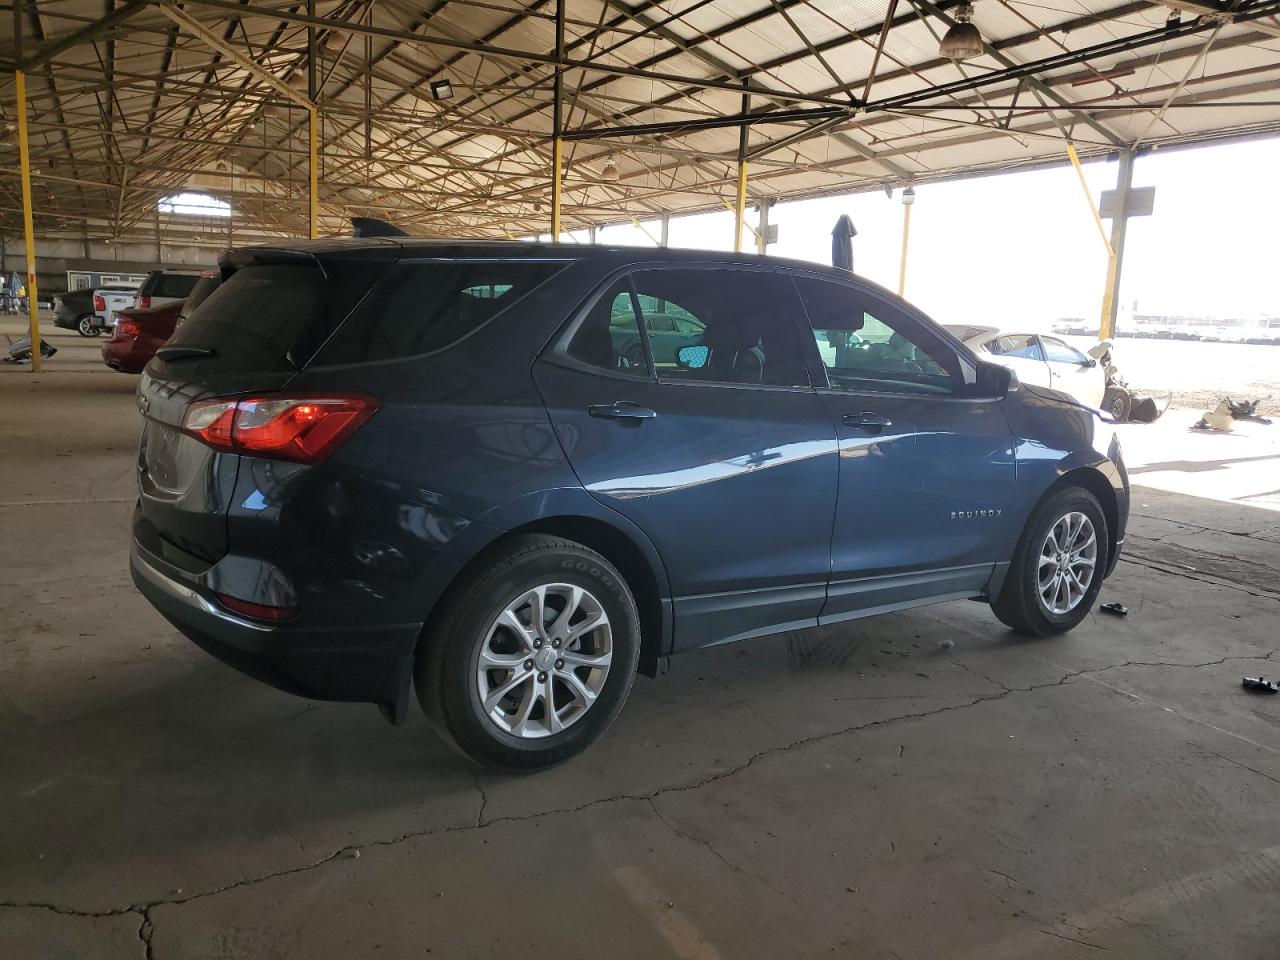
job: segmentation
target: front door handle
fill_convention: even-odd
[[[842,419],[843,424],[847,426],[866,430],[870,432],[875,432],[892,426],[892,421],[888,418],[870,411],[864,411],[859,413],[845,415]]]
[[[644,420],[656,418],[657,414],[654,410],[642,407],[628,401],[618,401],[611,404],[604,404],[592,405],[587,408],[590,416],[598,418],[624,420]]]

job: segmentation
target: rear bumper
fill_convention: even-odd
[[[168,621],[209,654],[245,674],[284,691],[315,699],[376,703],[393,722],[401,722],[407,714],[414,648],[423,625],[305,627],[261,624],[231,614],[220,607],[198,577],[178,569],[134,542],[130,557],[131,576],[137,588]]]

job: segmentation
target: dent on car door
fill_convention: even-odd
[[[653,542],[664,562],[673,594],[675,648],[684,648],[815,623],[825,598],[837,474],[835,434],[823,404],[809,383],[793,325],[799,306],[791,286],[772,272],[680,268],[642,270],[608,287],[535,367],[535,377],[570,463],[590,495],[636,524]],[[643,370],[631,366],[607,333],[607,322],[621,301],[641,314],[641,304],[652,300],[675,306],[706,327],[693,363],[685,366],[651,349]]]
[[[890,299],[859,286],[814,278],[796,277],[811,327],[815,376],[825,376],[830,386],[820,391],[834,421],[840,445],[839,491],[832,540],[832,577],[821,621],[828,622],[876,609],[888,609],[934,599],[974,595],[985,587],[1007,540],[1014,475],[1013,440],[998,399],[965,396],[960,358],[938,333]]]

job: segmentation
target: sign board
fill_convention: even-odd
[[[1128,199],[1128,208],[1125,214],[1129,217],[1152,215],[1154,207],[1155,187],[1139,187],[1130,189]],[[1099,215],[1105,219],[1112,219],[1116,216],[1117,190],[1105,190],[1101,192],[1099,207]]]

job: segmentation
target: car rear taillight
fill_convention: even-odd
[[[93,303],[95,311],[102,312],[106,309],[105,299],[102,296],[94,294],[93,299]]]
[[[294,396],[267,395],[236,399],[200,401],[188,407],[183,422],[183,430],[213,448],[252,456],[314,464],[324,460],[378,410],[378,402],[372,397],[361,394]]]
[[[138,295],[136,307],[143,309],[147,309],[151,307],[151,299],[150,295]]]
[[[116,337],[120,339],[125,339],[137,337],[141,332],[141,324],[137,321],[122,319],[116,323]]]

